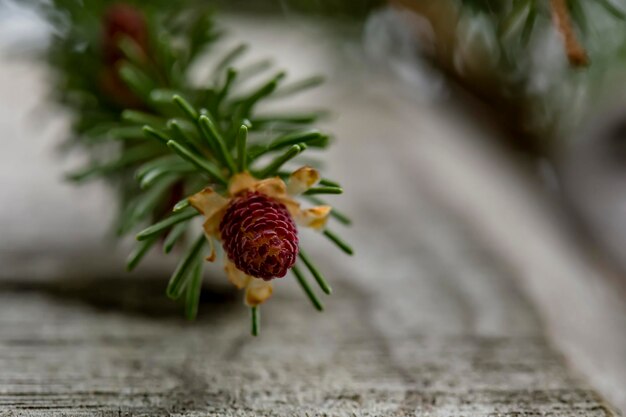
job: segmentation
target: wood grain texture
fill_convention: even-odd
[[[456,279],[469,280],[461,288],[493,284],[502,272],[487,269],[475,274],[454,274],[444,270],[395,288],[396,296],[370,293],[335,275],[336,291],[325,315],[316,314],[297,292],[279,296],[264,308],[262,336],[256,340],[247,335],[246,311],[231,299],[202,305],[202,317],[191,325],[176,317],[153,317],[90,305],[86,302],[15,286],[5,289],[0,297],[0,410],[6,410],[1,416],[24,415],[151,415],[220,415],[233,416],[274,415],[401,416],[416,415],[502,415],[613,416],[596,393],[575,379],[564,365],[563,359],[547,344],[526,302],[513,288],[496,284],[499,307],[485,305],[457,287]],[[482,263],[480,256],[470,255],[471,260]]]

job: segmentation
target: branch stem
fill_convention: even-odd
[[[589,60],[586,51],[577,38],[568,6],[567,0],[551,0],[550,2],[553,21],[556,28],[563,38],[565,52],[569,61],[572,66],[579,67],[588,66]]]

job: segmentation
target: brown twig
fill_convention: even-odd
[[[587,54],[584,48],[578,40],[575,33],[567,4],[567,0],[551,0],[551,7],[553,20],[556,27],[560,34],[562,35],[566,54],[569,61],[572,66],[580,67],[588,65],[589,61]]]

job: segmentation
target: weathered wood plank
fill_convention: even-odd
[[[155,318],[98,309],[83,303],[15,289],[0,296],[0,409],[31,412],[35,415],[55,415],[102,412],[141,415],[308,415],[399,415],[502,415],[535,414],[601,416],[612,415],[596,394],[572,377],[559,355],[547,345],[538,328],[531,328],[525,311],[514,312],[501,324],[513,331],[479,332],[479,313],[473,308],[452,312],[446,311],[459,300],[437,295],[439,309],[430,304],[415,308],[413,292],[428,289],[419,281],[402,289],[409,295],[395,298],[394,303],[364,293],[361,288],[340,284],[325,316],[313,314],[297,293],[281,295],[263,310],[263,332],[259,340],[247,336],[245,312],[231,302],[203,305],[203,315],[197,323],[188,324],[177,318]],[[380,319],[381,314],[407,320],[410,312],[416,318],[401,331],[387,329],[392,322]],[[506,304],[524,303],[514,293],[501,292]],[[526,330],[514,325],[515,319],[525,324]],[[418,318],[429,313],[431,319]]]

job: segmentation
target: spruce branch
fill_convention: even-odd
[[[51,6],[41,6],[52,22],[61,15],[69,18],[69,29],[53,39],[47,59],[55,75],[57,99],[72,110],[76,118],[74,126],[75,146],[83,146],[92,157],[92,163],[70,177],[77,182],[100,177],[119,185],[121,198],[118,232],[122,235],[134,234],[139,242],[127,261],[127,269],[133,270],[151,249],[160,244],[164,253],[171,253],[176,246],[181,248],[180,260],[165,291],[168,297],[185,301],[185,316],[191,320],[197,316],[205,261],[215,260],[214,243],[221,241],[228,256],[225,261],[230,280],[245,291],[245,302],[251,308],[252,334],[259,332],[259,305],[273,292],[267,281],[282,262],[292,271],[315,308],[322,310],[322,305],[294,265],[297,253],[325,293],[330,294],[330,287],[313,262],[299,246],[293,220],[299,219],[320,232],[344,252],[352,254],[350,246],[325,227],[326,216],[333,216],[344,224],[350,223],[347,218],[324,204],[308,209],[301,208],[296,195],[287,195],[285,189],[295,187],[310,202],[313,194],[339,194],[343,191],[335,181],[320,178],[316,170],[306,166],[290,174],[280,171],[284,166],[298,160],[308,148],[325,149],[330,143],[330,135],[310,126],[327,112],[263,115],[257,109],[265,103],[305,91],[320,84],[323,77],[315,76],[288,83],[286,73],[278,70],[273,76],[263,78],[262,74],[269,66],[269,60],[238,68],[238,60],[249,50],[246,44],[239,45],[218,60],[211,77],[213,85],[200,87],[191,83],[190,68],[209,52],[219,37],[212,12],[200,3],[189,3],[182,7],[172,7],[162,3],[140,8],[121,3],[110,7],[105,0],[97,0],[83,11],[78,3],[52,0]],[[246,198],[256,199],[253,207],[262,207],[270,214],[252,219],[261,225],[281,219],[280,227],[268,227],[267,233],[285,230],[287,234],[271,241],[270,254],[281,252],[282,258],[268,258],[259,275],[249,275],[255,269],[227,251],[226,229],[217,234],[210,224],[216,216],[208,217],[211,204],[222,204],[217,212],[222,217],[231,207],[239,204],[247,211]],[[233,88],[249,77],[262,79],[256,87],[244,92]],[[73,47],[78,40],[87,44],[88,55],[77,55]],[[84,101],[70,101],[68,91],[75,95],[94,99],[88,107]],[[259,247],[267,251],[265,235],[259,235]],[[201,230],[195,218],[201,215],[205,217]],[[105,147],[110,159],[100,160]],[[263,260],[264,252],[254,252]],[[185,236],[196,236],[191,242]],[[207,245],[210,250],[205,260]]]

